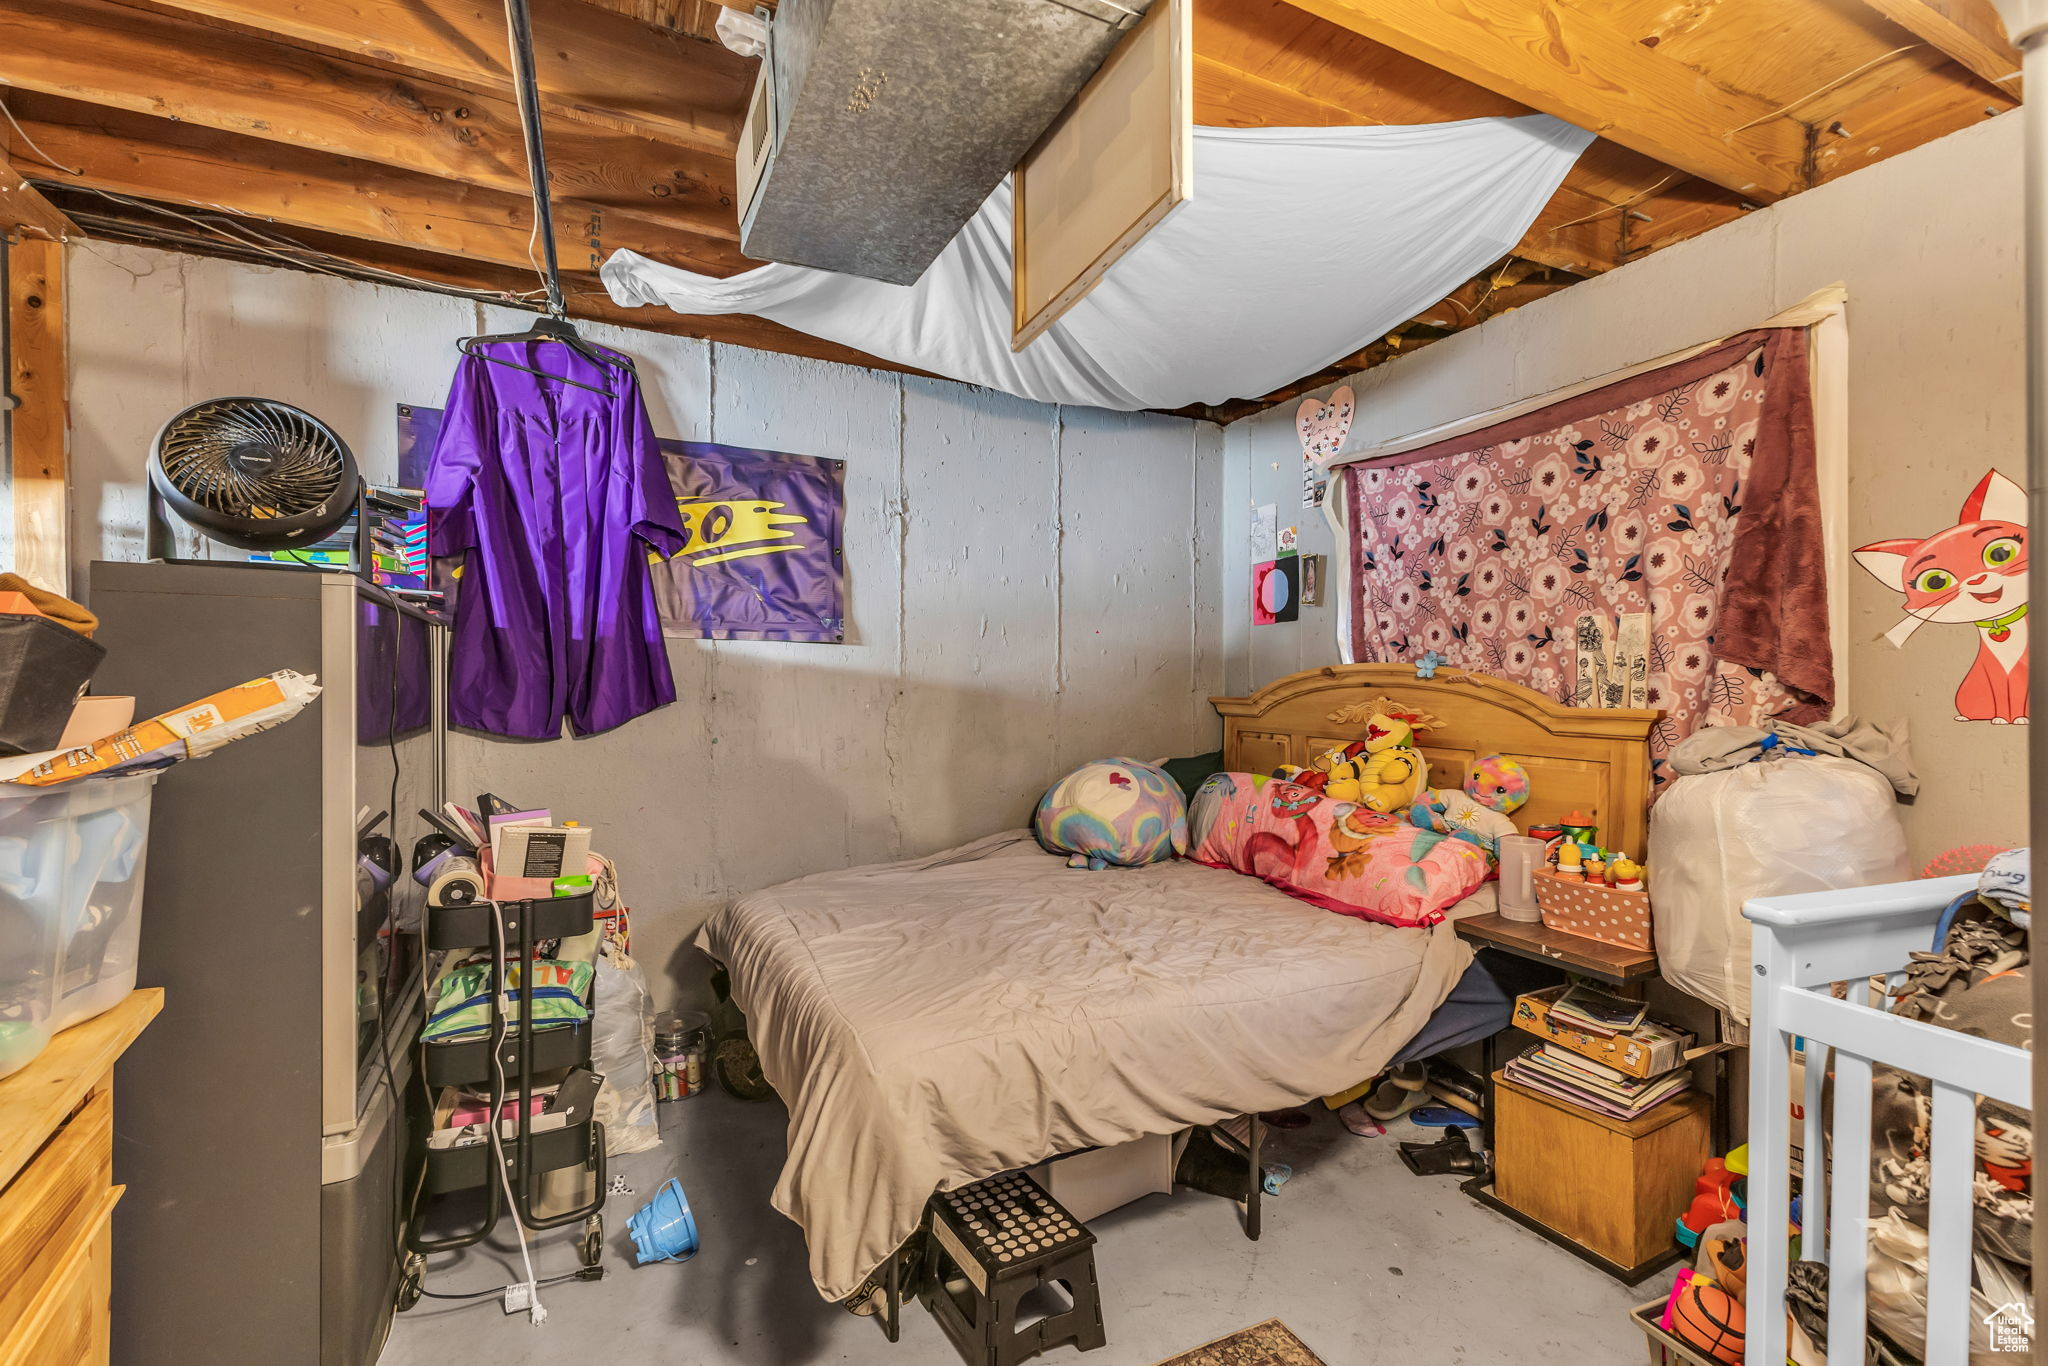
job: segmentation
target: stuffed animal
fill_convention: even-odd
[[[1519,762],[1498,754],[1481,756],[1474,762],[1465,780],[1464,790],[1476,802],[1504,815],[1510,814],[1527,802],[1531,791],[1531,782],[1527,772]]]
[[[1517,833],[1513,823],[1507,816],[1480,803],[1467,792],[1431,788],[1424,791],[1408,809],[1410,824],[1473,843],[1492,856],[1497,856],[1499,837]]]
[[[1357,804],[1382,814],[1392,814],[1410,806],[1428,785],[1428,763],[1418,751],[1404,746],[1387,748],[1369,755],[1357,767]],[[1337,797],[1335,778],[1327,790]]]
[[[1393,814],[1409,806],[1427,786],[1428,762],[1413,748],[1414,728],[1408,720],[1376,712],[1367,719],[1365,739],[1330,749],[1314,757],[1306,769],[1284,764],[1275,769],[1272,776],[1311,789],[1338,802],[1354,804],[1380,814]]]
[[[1040,845],[1052,853],[1068,854],[1068,866],[1098,870],[1114,865],[1134,866],[1181,857],[1189,847],[1186,802],[1177,784],[1159,767],[1124,758],[1087,763],[1053,786],[1043,797],[1034,815],[1034,832]]]

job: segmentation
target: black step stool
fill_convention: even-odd
[[[1094,1236],[1027,1175],[1009,1172],[931,1199],[922,1300],[970,1366],[1011,1366],[1069,1342],[1084,1352],[1106,1345],[1093,1254]],[[1071,1308],[1017,1330],[1018,1305],[1029,1291],[1058,1282],[1072,1300]]]

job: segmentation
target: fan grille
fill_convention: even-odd
[[[331,432],[308,414],[288,405],[246,399],[201,404],[180,415],[160,437],[159,464],[168,481],[195,504],[230,516],[259,520],[294,517],[316,510],[333,497],[353,475],[344,452]]]

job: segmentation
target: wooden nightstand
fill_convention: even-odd
[[[1494,1078],[1497,1144],[1492,1200],[1592,1254],[1619,1279],[1632,1285],[1671,1260],[1675,1220],[1684,1213],[1709,1150],[1710,1100],[1694,1091],[1658,1105],[1633,1120],[1616,1119],[1546,1097],[1498,1076]]]
[[[33,1063],[0,1081],[0,1366],[104,1366],[110,1354],[111,1215],[124,1189],[112,1185],[113,1069],[115,1061],[163,1006],[161,989],[137,990],[112,1010],[57,1035]]]

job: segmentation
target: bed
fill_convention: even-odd
[[[1381,1068],[1420,1032],[1461,980],[1473,956],[1449,924],[1408,930],[1324,912],[1250,877],[1185,861],[1095,872],[1074,870],[1016,830],[916,860],[816,874],[750,894],[708,922],[699,942],[726,970],[768,1080],[790,1108],[787,1157],[773,1204],[806,1230],[813,1281],[827,1299],[846,1300],[916,1229],[930,1195],[1054,1156],[1285,1106],[1345,1089]],[[1445,669],[1423,681],[1406,665],[1348,665],[1289,676],[1248,697],[1212,699],[1224,721],[1226,769],[1262,772],[1356,737],[1380,698],[1430,712],[1444,723],[1421,746],[1448,783],[1475,754],[1505,752],[1529,767],[1537,792],[1524,812],[1537,822],[1580,809],[1640,846],[1648,786],[1647,734],[1656,712],[1574,712],[1511,684]],[[1450,914],[1491,910],[1490,889]]]

